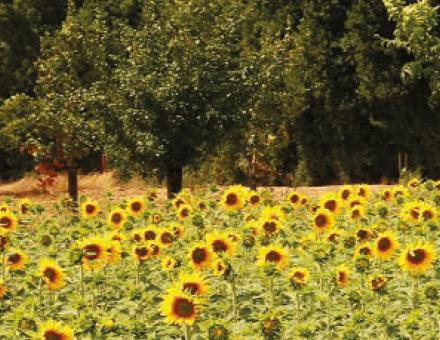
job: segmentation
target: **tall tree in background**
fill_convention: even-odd
[[[227,135],[243,121],[241,109],[246,99],[246,92],[241,83],[238,36],[240,20],[233,8],[229,8],[228,1],[212,1],[204,0],[188,1],[167,0],[159,4],[155,1],[145,1],[143,22],[139,30],[128,29],[125,36],[129,60],[123,62],[116,75],[117,83],[111,94],[114,105],[114,113],[109,121],[108,131],[113,134],[113,156],[118,166],[137,170],[141,173],[155,173],[166,178],[169,197],[182,189],[182,168],[190,165],[203,154],[210,153],[215,146],[222,142]]]
[[[41,143],[41,149],[52,154],[57,160],[65,163],[67,167],[69,196],[76,202],[78,196],[78,184],[77,180],[78,162],[92,152],[102,148],[104,128],[99,119],[101,111],[105,109],[105,98],[101,93],[108,79],[109,69],[108,65],[107,36],[105,22],[97,18],[92,26],[84,27],[75,15],[70,14],[61,28],[53,37],[49,36],[44,39],[42,53],[38,66],[38,77],[36,91],[37,96],[30,119],[35,136],[34,140]]]

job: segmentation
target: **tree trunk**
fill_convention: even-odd
[[[182,166],[178,166],[174,165],[172,166],[168,166],[166,173],[167,195],[169,199],[172,198],[178,193],[182,190],[183,172]]]
[[[77,205],[78,201],[78,172],[76,164],[72,162],[68,162],[67,168],[68,186],[68,193],[74,205]]]

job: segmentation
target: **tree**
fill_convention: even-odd
[[[243,121],[242,107],[246,101],[246,89],[241,85],[242,77],[239,56],[239,32],[240,18],[227,1],[198,0],[190,2],[167,0],[159,4],[155,1],[146,1],[144,6],[143,23],[138,31],[127,27],[124,36],[128,59],[122,62],[116,73],[116,88],[111,89],[113,113],[107,120],[107,131],[111,134],[113,155],[116,165],[138,171],[143,174],[155,173],[166,178],[169,197],[182,189],[182,167],[190,165],[202,155],[212,153],[212,149],[227,138],[228,134]]]
[[[102,94],[102,88],[105,87],[109,72],[105,22],[96,17],[92,25],[84,27],[75,15],[71,13],[63,24],[61,30],[54,35],[45,37],[42,43],[42,52],[38,65],[38,77],[36,89],[37,98],[35,99],[33,112],[30,116],[33,131],[35,135],[34,140],[40,144],[39,149],[49,152],[58,160],[66,164],[68,176],[68,189],[70,197],[76,202],[78,198],[78,186],[77,177],[79,161],[94,151],[102,149],[102,145],[104,129],[99,118],[101,110],[105,109],[105,98]]]

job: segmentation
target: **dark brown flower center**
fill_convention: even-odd
[[[185,290],[189,292],[189,293],[194,295],[198,293],[200,289],[200,287],[198,283],[189,282],[185,282],[184,284],[183,282],[183,290]]]
[[[3,249],[4,249],[8,242],[8,240],[6,236],[0,236],[0,248]]]
[[[363,241],[368,239],[370,237],[370,233],[367,230],[361,229],[357,231],[357,235],[359,239]]]
[[[173,311],[175,315],[181,318],[188,318],[192,317],[195,313],[195,304],[189,300],[185,298],[183,298],[179,297],[175,299],[173,306]]]
[[[343,190],[341,195],[342,199],[347,200],[350,195],[350,191],[348,189],[344,189],[346,190]]]
[[[427,257],[427,253],[426,250],[422,249],[417,249],[407,253],[407,261],[413,264],[417,265],[423,263]]]
[[[143,258],[147,256],[148,254],[148,249],[145,247],[139,247],[135,249],[135,253],[138,258]]]
[[[319,214],[315,219],[315,225],[320,228],[322,228],[326,226],[327,224],[327,217],[325,215],[321,214]]]
[[[43,273],[43,276],[49,279],[50,282],[54,282],[55,281],[57,277],[57,273],[55,269],[50,267],[49,267],[45,269]]]
[[[15,253],[17,254],[13,254],[9,255],[8,259],[8,263],[12,264],[16,264],[20,262],[22,257],[20,256],[22,255]]]
[[[300,271],[296,271],[293,275],[293,279],[294,278],[300,281],[304,280],[305,276],[305,273]]]
[[[162,232],[161,238],[161,242],[165,244],[170,244],[172,243],[174,239],[172,234],[168,232],[164,232],[163,234]]]
[[[274,250],[272,250],[268,252],[265,257],[265,260],[269,262],[277,263],[281,261],[281,254],[278,252]]]
[[[345,272],[339,272],[338,275],[338,282],[342,283],[346,282],[347,278],[347,276]]]
[[[360,211],[356,209],[357,210],[353,210],[352,213],[352,218],[355,219],[359,218],[360,216]]]
[[[145,240],[155,240],[156,238],[156,233],[154,231],[150,230],[149,230],[144,233]]]
[[[187,208],[183,208],[180,213],[180,214],[182,217],[186,217],[189,216],[189,209]]]
[[[414,219],[419,219],[420,214],[417,210],[413,209],[411,209],[410,212],[411,217]]]
[[[389,250],[391,248],[392,244],[391,240],[389,238],[385,237],[383,238],[381,238],[378,242],[378,249],[383,252],[385,252]]]
[[[226,204],[230,206],[233,206],[237,204],[238,202],[238,196],[234,193],[229,193],[226,197]]]
[[[335,200],[329,200],[325,202],[324,206],[327,210],[334,211],[336,210],[337,204]]]
[[[116,224],[118,224],[122,222],[122,216],[118,211],[117,213],[113,213],[112,218],[111,216],[111,221]]]
[[[295,194],[291,196],[290,199],[290,200],[292,204],[296,204],[299,200],[300,199],[298,195]]]
[[[84,247],[85,255],[83,256],[89,260],[96,260],[100,255],[102,251],[101,247],[99,245],[93,244],[89,244]]]
[[[383,287],[384,286],[386,281],[385,280],[383,277],[376,277],[371,281],[371,285],[374,290],[377,290]]]
[[[184,200],[183,200],[179,198],[179,199],[175,201],[175,206],[178,208],[183,204],[185,203]]]
[[[193,250],[192,255],[192,259],[194,263],[199,264],[200,264],[206,261],[208,256],[206,249],[202,248],[197,248]]]
[[[263,229],[264,229],[266,233],[271,234],[277,231],[277,227],[276,223],[272,221],[268,221],[263,224]]]
[[[5,216],[1,218],[0,219],[0,227],[2,227],[6,229],[8,229],[12,227],[12,219],[8,218],[10,217]]]
[[[90,215],[91,214],[93,214],[96,210],[96,206],[92,204],[87,204],[85,208],[86,213]]]
[[[364,247],[360,249],[359,252],[359,253],[363,255],[368,256],[372,254],[371,249],[368,247]]]
[[[158,246],[154,244],[152,245],[151,246],[151,253],[153,256],[158,255],[160,250],[159,246]]]
[[[261,198],[257,195],[253,195],[252,197],[251,195],[250,202],[251,204],[255,204],[259,203],[260,199]]]
[[[142,205],[141,202],[136,201],[131,203],[131,210],[134,212],[138,212],[142,209]]]
[[[55,330],[47,330],[44,334],[44,339],[47,340],[62,340],[64,339],[64,335],[61,333]]]
[[[223,240],[214,240],[212,243],[212,247],[214,252],[224,252],[228,250],[228,246],[227,245]]]
[[[431,220],[434,216],[433,212],[429,210],[425,210],[422,215],[424,220],[426,221],[427,220]]]

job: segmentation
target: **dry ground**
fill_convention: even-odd
[[[111,171],[104,174],[90,174],[79,177],[79,189],[81,194],[98,199],[107,192],[111,192],[118,198],[131,197],[144,194],[150,187],[143,181],[139,179],[134,179],[126,183],[123,183],[117,180]],[[53,186],[46,191],[39,186],[37,177],[28,176],[17,181],[8,183],[0,183],[0,201],[7,196],[20,197],[26,197],[43,204],[52,202],[66,196],[67,186],[66,175],[60,175]],[[309,187],[301,187],[297,188],[299,191],[304,192],[311,196],[317,196],[327,191],[338,190],[338,185],[331,186]],[[274,187],[273,189],[277,196],[283,196],[290,189],[286,187]],[[159,197],[165,198],[166,194],[164,188],[158,188]],[[386,187],[386,185],[372,185],[373,191]]]

